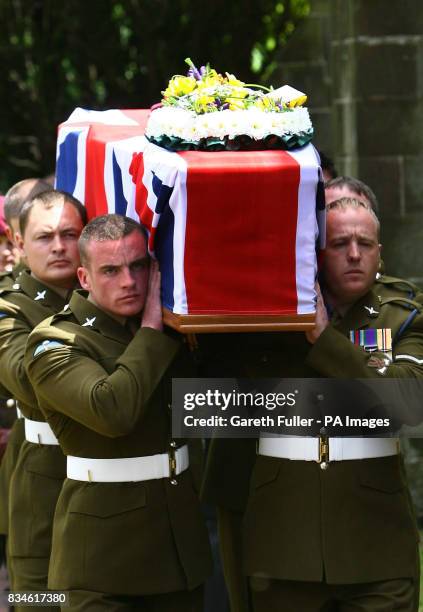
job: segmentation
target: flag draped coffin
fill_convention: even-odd
[[[162,297],[168,323],[184,331],[212,331],[290,329],[305,329],[313,325],[315,308],[316,240],[323,240],[324,209],[319,180],[319,160],[312,145],[288,152],[279,150],[202,152],[198,151],[170,152],[149,142],[143,135],[149,111],[133,110],[96,112],[78,109],[58,129],[56,187],[71,193],[85,204],[90,218],[109,212],[124,214],[141,221],[148,231],[150,252],[158,258],[162,274]]]

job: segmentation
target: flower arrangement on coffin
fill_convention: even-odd
[[[305,145],[312,139],[313,130],[308,111],[303,105],[308,98],[305,94],[287,85],[275,90],[256,85],[246,84],[230,74],[221,75],[208,65],[198,69],[189,58],[185,60],[189,66],[187,76],[177,75],[173,76],[163,94],[162,102],[153,109],[146,128],[146,135],[149,140],[170,150],[188,150],[193,149],[213,151],[220,150],[290,149]]]

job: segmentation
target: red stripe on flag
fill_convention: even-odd
[[[190,152],[180,152],[188,165],[187,184],[187,217],[184,270],[189,313],[264,313],[272,314],[297,313],[296,262],[295,246],[296,240],[300,166],[290,155],[282,151],[236,152]]]
[[[143,135],[145,128],[139,125],[133,126],[118,126],[99,124],[91,124],[87,139],[86,168],[85,204],[89,218],[109,213],[105,191],[104,177],[105,147],[108,142],[122,140],[126,138]],[[139,114],[144,116],[148,111]]]
[[[148,193],[143,181],[144,172],[143,153],[134,153],[132,159],[131,166],[130,164],[129,172],[132,177],[132,182],[136,185],[135,204],[135,209],[141,222],[150,230],[151,228],[153,216],[153,211],[148,207],[147,200]]]

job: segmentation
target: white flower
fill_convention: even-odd
[[[162,107],[152,112],[147,123],[146,133],[148,137],[157,138],[163,135],[176,137],[193,142],[197,142],[203,138],[214,137],[223,139],[226,135],[230,140],[241,135],[247,135],[256,140],[261,140],[272,134],[279,136],[295,134],[309,130],[312,126],[307,108],[299,107],[284,112],[262,111],[256,107],[252,107],[246,110],[226,110],[198,115],[192,111],[188,111],[177,107]]]

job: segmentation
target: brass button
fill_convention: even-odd
[[[176,479],[171,479],[170,481],[171,485],[175,485],[174,486],[178,485],[178,483]]]

